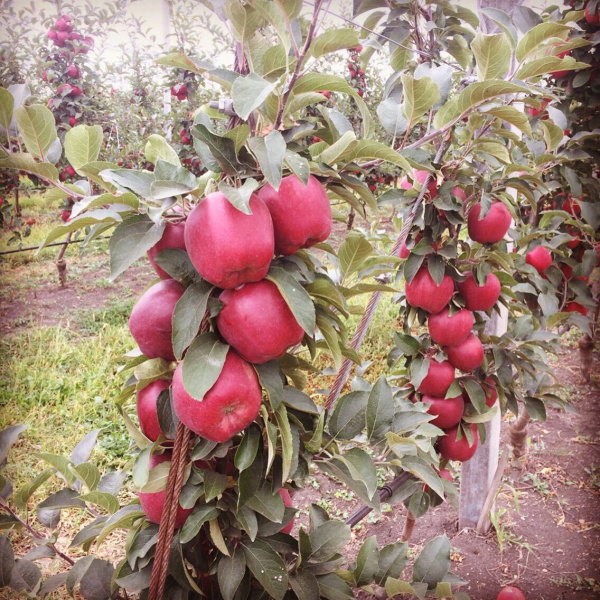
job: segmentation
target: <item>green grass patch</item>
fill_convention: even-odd
[[[113,402],[124,380],[124,376],[115,374],[119,356],[131,349],[132,343],[127,327],[122,324],[105,323],[90,336],[84,336],[60,327],[31,328],[26,333],[0,341],[1,352],[6,358],[0,366],[0,429],[18,423],[26,424],[28,428],[10,452],[7,473],[16,487],[30,480],[40,469],[39,461],[33,454],[37,451],[49,452],[68,456],[79,441],[94,428],[106,428],[106,435],[102,435],[94,455],[97,464],[115,467],[123,466],[130,441],[122,419]],[[122,317],[113,317],[116,323]]]

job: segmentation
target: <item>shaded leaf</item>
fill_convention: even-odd
[[[282,559],[269,544],[262,540],[256,540],[253,542],[242,542],[242,546],[248,567],[256,579],[269,595],[276,600],[283,600],[288,587],[288,576],[286,566]]]
[[[183,361],[182,378],[184,386],[189,395],[200,401],[216,382],[223,368],[229,346],[220,341],[215,333],[205,333],[195,338],[189,348]]]

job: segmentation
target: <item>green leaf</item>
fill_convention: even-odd
[[[173,196],[186,194],[195,190],[198,188],[198,181],[195,175],[183,167],[173,165],[158,156],[156,166],[154,170],[154,176],[155,180],[151,183],[150,188],[151,197],[155,200],[162,200]]]
[[[343,158],[347,163],[360,160],[370,160],[377,159],[383,160],[400,167],[406,171],[410,171],[412,167],[408,161],[400,154],[388,146],[380,142],[366,139],[360,139],[357,144],[352,147],[352,150],[346,153]]]
[[[300,325],[309,336],[313,336],[316,324],[315,307],[308,293],[298,282],[293,276],[283,269],[278,267],[271,267],[266,278],[276,284],[292,313]]]
[[[374,577],[375,582],[379,585],[384,585],[389,577],[400,577],[408,561],[407,554],[409,545],[405,542],[397,542],[383,547],[379,553],[379,559],[378,570]]]
[[[38,488],[52,476],[54,472],[52,469],[47,469],[39,474],[30,482],[21,487],[15,494],[13,498],[13,501],[16,507],[23,509],[26,507],[28,501]]]
[[[221,373],[229,347],[218,339],[215,333],[205,333],[195,338],[189,348],[183,361],[182,376],[184,387],[188,394],[198,400],[202,400],[204,396],[213,386]]]
[[[335,455],[334,459],[343,462],[354,480],[359,481],[364,484],[369,500],[373,500],[378,488],[377,473],[372,457],[363,450],[359,448],[352,448],[339,455]]]
[[[166,461],[157,465],[150,470],[149,473],[147,482],[141,487],[140,491],[144,493],[152,493],[166,490],[169,473],[171,468],[171,461]]]
[[[300,180],[305,187],[308,183],[308,181],[310,174],[310,168],[308,160],[299,154],[288,149],[287,148],[284,158],[284,162],[287,166]]]
[[[539,122],[542,124],[544,138],[548,151],[555,150],[561,143],[564,137],[564,130],[548,120],[543,120]]]
[[[315,159],[319,161],[331,165],[336,163],[340,160],[349,152],[351,152],[358,143],[354,131],[347,131],[333,144],[322,151],[320,155]]]
[[[58,181],[58,170],[53,164],[47,163],[38,163],[31,154],[20,152],[16,152],[5,158],[0,158],[0,168],[21,170],[37,176],[49,181]]]
[[[135,171],[128,169],[106,169],[99,172],[99,175],[104,181],[117,187],[117,189],[123,192],[130,191],[144,198],[152,198],[151,185],[155,180],[153,173],[142,171]]]
[[[513,125],[523,132],[527,136],[532,137],[532,132],[529,120],[525,114],[519,110],[511,106],[500,106],[484,111],[484,113],[503,120]]]
[[[377,443],[384,439],[385,435],[390,429],[395,413],[395,405],[391,388],[388,383],[386,378],[383,374],[377,381],[370,392],[365,415],[367,439],[372,443]]]
[[[395,136],[399,136],[407,131],[409,124],[405,117],[402,104],[397,101],[393,98],[389,97],[378,105],[377,110],[378,117],[383,127],[388,134]]]
[[[285,506],[281,497],[278,493],[272,494],[270,483],[266,483],[264,486],[257,490],[255,494],[245,503],[247,507],[261,514],[271,521],[281,523],[283,519],[285,510]]]
[[[53,509],[51,510],[77,507],[78,508],[86,508],[85,503],[80,499],[78,494],[75,490],[68,488],[64,488],[50,495],[36,506],[36,511],[44,509]]]
[[[350,440],[359,435],[365,429],[365,413],[369,398],[369,392],[354,391],[339,398],[330,417],[328,424],[328,428],[331,435],[341,440]]]
[[[230,557],[224,556],[219,560],[217,571],[217,577],[219,585],[219,590],[222,595],[224,600],[233,600],[236,592],[246,572],[246,561],[244,552],[236,548]]]
[[[355,597],[355,596],[350,587],[343,579],[334,573],[330,573],[322,576],[318,576],[317,580],[320,592],[320,595],[328,600],[347,600]]]
[[[426,483],[440,498],[444,498],[443,486],[440,478],[432,467],[421,459],[416,457],[404,456],[402,459],[402,465],[405,470],[408,471]]]
[[[473,152],[487,154],[496,158],[505,164],[509,164],[511,160],[508,150],[503,142],[491,140],[490,138],[476,140],[473,144]]]
[[[288,586],[288,575],[286,566],[283,560],[267,542],[262,540],[256,540],[253,542],[242,542],[242,546],[248,567],[254,576],[270,597],[276,600],[282,600],[286,593]]]
[[[508,94],[529,93],[529,88],[501,80],[496,80],[492,79],[484,82],[476,82],[469,85],[457,96],[452,98],[442,106],[435,116],[433,124],[435,128],[440,128],[452,121],[459,118],[471,109],[483,103],[493,99],[496,100],[503,95]]]
[[[409,356],[413,356],[417,354],[420,349],[421,345],[420,341],[416,338],[409,335],[398,332],[393,333],[394,342],[396,346],[400,351],[402,355]]]
[[[35,457],[42,459],[53,467],[56,468],[69,484],[73,484],[76,479],[70,470],[69,466],[72,464],[69,460],[62,456],[49,453],[35,453]]]
[[[145,514],[139,504],[131,504],[122,508],[114,514],[109,517],[97,539],[96,543],[96,547],[99,547],[104,539],[113,531],[120,528],[129,528],[135,521],[141,517],[145,517]]]
[[[417,80],[410,73],[403,73],[402,78],[404,96],[404,100],[403,104],[405,116],[410,124],[413,124],[440,100],[440,93],[437,85],[430,77],[423,77]]]
[[[429,589],[434,589],[437,583],[443,580],[450,568],[450,559],[451,545],[447,537],[444,535],[435,538],[429,541],[418,556],[413,566],[413,581],[426,583]]]
[[[277,130],[273,130],[266,136],[262,137],[258,136],[250,138],[249,145],[259,164],[261,170],[267,182],[271,184],[274,189],[278,190],[281,182],[283,163],[287,147],[286,143],[281,133]]]
[[[478,79],[481,81],[492,79],[500,78],[507,73],[510,67],[512,55],[511,47],[504,33],[488,35],[478,32],[470,45],[475,57],[478,73]]]
[[[102,145],[103,137],[101,125],[90,126],[86,125],[78,125],[68,131],[65,137],[65,155],[73,167],[77,170],[89,163],[97,161]]]
[[[319,600],[320,596],[320,591],[317,579],[309,570],[298,570],[289,576],[290,584],[292,589],[299,600]]]
[[[356,560],[356,566],[353,572],[354,584],[357,586],[367,585],[371,583],[379,568],[379,551],[376,536],[371,536],[366,539],[361,547]]]
[[[281,478],[283,482],[287,481],[290,475],[291,466],[293,461],[294,455],[293,438],[289,420],[286,408],[284,404],[280,404],[280,406],[274,411],[280,437],[282,450],[281,456],[282,458],[282,473]]]
[[[10,129],[13,116],[14,105],[15,103],[13,94],[8,90],[4,88],[0,88],[0,129],[6,132]]]
[[[54,116],[50,110],[44,106],[40,105],[27,106],[23,105],[14,110],[14,116],[16,120],[27,149],[31,155],[42,161],[46,161],[46,154],[53,142],[57,139],[57,135]]]
[[[335,319],[330,315],[321,307],[317,307],[316,320],[316,324],[323,337],[330,354],[334,361],[335,368],[340,369],[343,360],[343,357],[339,333],[336,327]]]
[[[252,424],[249,428],[245,430],[244,436],[235,454],[234,461],[235,467],[241,472],[250,467],[254,461],[258,452],[259,444],[262,439],[261,430],[256,424]]]
[[[173,345],[174,353],[177,359],[181,359],[185,351],[190,345],[199,332],[200,326],[205,314],[208,300],[213,289],[212,285],[205,281],[200,281],[189,286],[178,301],[175,307],[172,318],[173,332]]]
[[[96,491],[93,491],[79,496],[79,499],[83,500],[84,502],[100,506],[112,514],[116,513],[119,510],[120,506],[118,499],[113,495],[109,493]]]
[[[222,494],[227,487],[228,483],[228,475],[219,473],[209,470],[205,470],[204,475],[205,502],[209,502],[214,498],[216,498]]]
[[[387,595],[391,598],[397,595],[406,594],[411,594],[411,598],[412,597],[416,596],[422,599],[426,596],[418,594],[416,588],[408,582],[392,577],[390,577],[385,583],[385,588]]]
[[[318,58],[328,53],[343,49],[354,48],[359,45],[358,31],[353,28],[332,28],[313,39],[310,47],[309,52],[314,58]]]
[[[277,82],[269,82],[255,73],[251,73],[243,77],[238,77],[233,84],[232,91],[233,106],[236,113],[242,120],[247,120],[250,114],[262,104],[266,99],[277,87]]]
[[[477,381],[469,378],[463,379],[463,384],[471,402],[478,413],[486,412],[487,408],[485,396],[485,392]]]
[[[149,137],[144,150],[145,157],[151,163],[156,165],[159,158],[175,166],[181,166],[181,162],[177,153],[169,144],[165,138],[157,134],[152,134]]]
[[[180,534],[180,542],[183,544],[188,542],[195,538],[204,523],[218,517],[219,512],[214,502],[209,504],[198,504],[187,519],[182,528]]]
[[[204,164],[209,170],[217,172],[221,171],[225,173],[233,175],[238,173],[240,166],[237,157],[235,143],[230,139],[216,135],[204,124],[198,123],[193,127],[192,132],[194,139],[194,147],[200,156]]]
[[[264,20],[259,12],[249,5],[243,5],[236,2],[219,2],[219,8],[230,21],[234,36],[239,41],[243,43],[251,38],[255,31],[263,25]]]
[[[562,58],[555,56],[545,57],[530,61],[523,65],[518,71],[517,76],[520,79],[525,80],[557,71],[586,69],[591,66],[584,62],[579,62],[569,56]]]
[[[265,363],[254,365],[260,380],[261,386],[266,390],[272,408],[276,409],[282,401],[284,392],[283,385],[283,381],[280,367],[277,360],[272,360]]]
[[[219,189],[233,206],[241,212],[248,215],[252,214],[249,204],[252,195],[259,185],[255,179],[249,177],[241,187],[233,187],[228,185],[223,182],[219,183]]]
[[[352,231],[348,235],[338,250],[338,255],[340,270],[340,277],[342,282],[350,275],[360,270],[365,260],[373,254],[374,250],[371,244],[362,233]]]
[[[72,473],[87,486],[90,491],[94,491],[100,479],[100,472],[97,466],[92,463],[87,462],[72,466],[69,467]]]
[[[571,30],[569,26],[551,22],[537,24],[525,34],[518,43],[516,49],[516,58],[519,63],[523,62],[528,56],[534,52],[539,51],[545,52],[544,42],[553,38],[565,39]]]
[[[506,35],[506,37],[512,49],[516,48],[516,42],[518,37],[518,33],[509,15],[501,9],[491,8],[483,8],[479,10],[497,25]]]
[[[146,214],[130,216],[117,226],[109,242],[111,281],[113,281],[130,266],[141,257],[161,239],[165,227],[165,223],[155,224]]]
[[[329,560],[336,554],[345,547],[350,540],[351,535],[350,526],[340,521],[334,520],[329,520],[310,531],[309,538],[312,550],[310,556],[305,558],[317,562],[325,562]]]

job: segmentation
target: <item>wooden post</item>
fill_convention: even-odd
[[[486,432],[486,444],[479,444],[474,456],[467,462],[462,463],[461,470],[459,506],[459,530],[466,527],[475,528],[480,520],[486,497],[495,474],[498,464],[500,438],[501,418],[499,410],[494,418],[485,424]],[[500,314],[494,313],[487,323],[485,329],[486,333],[496,336],[500,336],[507,331],[508,311],[502,304]],[[491,524],[487,515],[483,525],[483,531],[488,531]]]

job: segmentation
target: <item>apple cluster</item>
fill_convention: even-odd
[[[326,191],[315,177],[310,176],[306,187],[294,174],[283,178],[278,191],[268,183],[249,199],[250,214],[240,211],[220,191],[207,195],[183,221],[167,223],[161,240],[148,251],[148,259],[161,280],[146,291],[134,306],[129,321],[130,332],[146,358],[161,358],[168,362],[176,361],[173,345],[173,313],[186,288],[157,264],[156,258],[163,250],[175,248],[186,251],[192,264],[204,280],[213,285],[221,308],[214,320],[214,330],[229,346],[222,369],[215,383],[199,401],[186,391],[183,379],[183,361],[175,369],[172,381],[160,378],[137,392],[137,409],[141,431],[153,442],[164,434],[159,424],[157,404],[160,393],[171,388],[173,408],[179,420],[200,437],[218,443],[227,441],[250,425],[258,416],[262,400],[262,390],[254,365],[282,357],[290,348],[302,342],[305,332],[297,321],[276,284],[267,277],[274,255],[290,256],[328,238],[332,225],[331,207]],[[160,498],[139,496],[150,520],[160,520],[151,508],[160,505]],[[281,491],[284,503],[292,502],[285,490]]]
[[[425,311],[428,315],[427,323],[429,336],[433,344],[429,351],[429,367],[411,400],[428,404],[427,412],[436,416],[432,423],[444,431],[445,435],[439,438],[437,448],[443,458],[448,460],[467,461],[474,455],[478,444],[478,430],[476,425],[470,424],[470,436],[463,435],[461,424],[466,403],[471,401],[466,390],[454,397],[447,397],[449,390],[456,379],[456,370],[460,371],[465,377],[478,380],[484,392],[486,405],[491,408],[497,400],[496,384],[493,378],[482,371],[485,355],[484,347],[474,327],[476,320],[475,313],[491,311],[498,301],[501,293],[501,282],[495,274],[489,272],[483,281],[479,281],[471,269],[462,273],[459,281],[455,282],[449,275],[442,273],[441,280],[436,281],[430,271],[428,261],[424,261],[410,282],[405,285],[406,304]],[[482,205],[478,202],[470,209],[467,220],[468,230],[471,239],[482,244],[499,242],[506,234],[511,222],[511,215],[502,202],[493,202],[484,215]],[[412,184],[407,178],[400,184],[405,190],[416,183],[424,184],[427,173],[414,171]],[[427,193],[432,197],[437,194],[437,186],[434,180],[428,187]],[[464,200],[467,196],[462,189],[457,187],[451,193]],[[411,251],[405,245],[401,250],[401,257],[407,258]],[[437,360],[441,352],[445,357]]]
[[[359,53],[363,50],[362,46],[357,46],[357,47],[349,50],[349,59],[347,65],[349,73],[348,80],[351,85],[356,89],[359,96],[363,97],[366,92],[366,82],[364,72],[359,61]]]
[[[89,50],[93,47],[93,38],[90,36],[84,36],[76,31],[74,29],[70,15],[64,14],[55,21],[54,26],[49,29],[47,33],[47,39],[52,41],[53,45],[60,48],[66,48],[75,53],[87,54]]]

